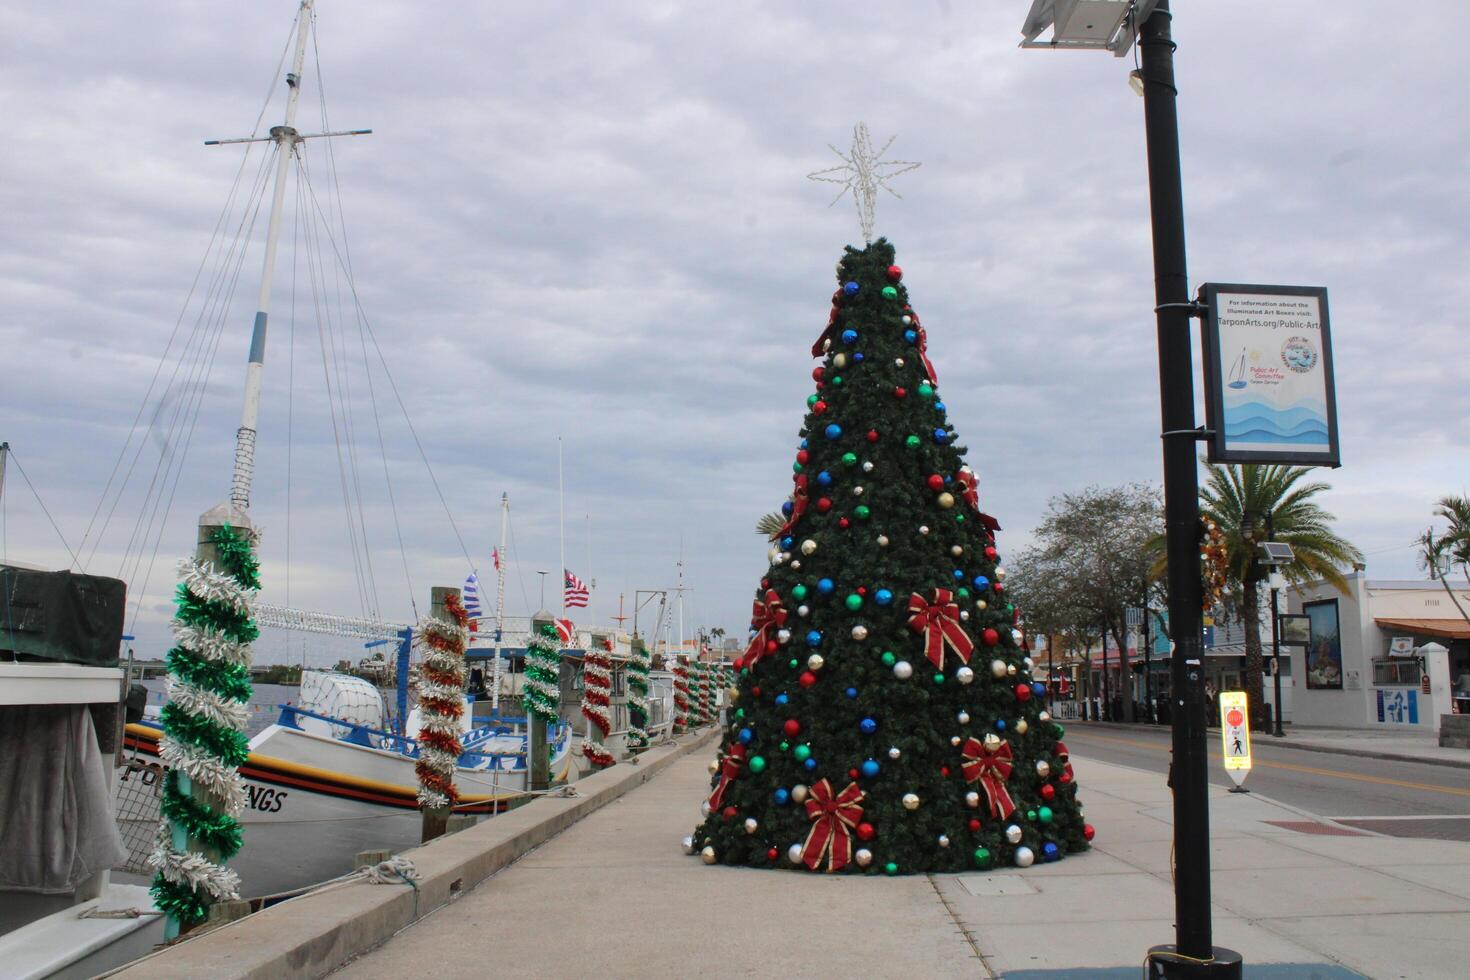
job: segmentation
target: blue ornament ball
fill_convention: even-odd
[[[997,731],[1005,731],[1007,727],[1007,723],[1005,719],[1001,718],[996,720],[995,727]]]
[[[820,645],[822,641],[822,633],[817,630],[811,630],[806,636],[806,641],[809,646],[816,647]]]
[[[888,605],[892,602],[893,594],[890,590],[879,588],[875,594],[875,601],[880,605]]]
[[[817,481],[820,486],[829,486],[832,482],[832,475],[827,471],[820,471],[817,476]]]
[[[1046,691],[1045,685],[1041,682],[1033,682],[1032,687],[1033,695],[1037,698],[1044,698]]]
[[[841,338],[844,343],[850,345],[856,342],[858,338],[858,334],[856,330],[850,329],[846,329],[841,333]]]
[[[972,581],[972,584],[976,591],[984,591],[990,588],[990,580],[985,575],[976,575]]]
[[[841,437],[842,433],[842,429],[840,425],[834,423],[828,425],[825,430],[826,437],[830,440],[835,440]]]
[[[738,734],[738,738],[741,743],[749,743],[753,737],[753,731],[749,728],[742,728]]]
[[[788,803],[790,799],[790,793],[786,788],[780,787],[775,790],[773,794],[774,802],[778,805],[784,805]]]
[[[853,359],[854,363],[862,363],[865,359],[865,355],[860,351],[853,353]]]
[[[912,344],[916,343],[918,334],[914,329],[909,329],[904,331],[904,339],[907,343]]]
[[[1048,841],[1043,847],[1043,860],[1048,862],[1057,860],[1059,856],[1059,850],[1056,844]]]
[[[938,411],[942,413],[947,409],[944,402],[940,401],[936,401],[934,404],[934,408]],[[949,482],[948,478],[946,478],[946,482]]]
[[[965,577],[965,572],[961,569],[955,569],[952,574],[956,581],[963,581]]]
[[[856,699],[858,695],[858,690],[853,687],[846,688],[846,696],[850,699]]]
[[[835,586],[832,580],[828,578],[821,578],[818,583],[818,589],[823,595],[830,594],[834,591]]]
[[[880,770],[879,764],[874,760],[870,759],[863,762],[861,766],[861,772],[864,777],[870,779],[876,777]]]
[[[948,440],[948,432],[943,428],[936,428],[933,432],[934,441],[939,444],[942,444]]]
[[[860,730],[863,734],[870,735],[874,733],[877,728],[877,724],[875,720],[869,717],[865,717],[860,722]]]
[[[809,756],[803,763],[804,768],[810,771],[817,769],[817,760]]]
[[[859,284],[854,281],[849,281],[843,285],[843,292],[848,296],[852,296],[857,294],[859,290]]]
[[[776,695],[775,702],[776,706],[784,706],[788,703],[789,699],[788,695],[784,693]]]
[[[781,542],[783,550],[790,550],[794,544],[794,538],[790,536],[787,536],[782,538]]]
[[[783,515],[789,517],[793,511],[793,503],[788,500],[782,504],[781,508]]]
[[[809,449],[809,443],[807,439],[802,439],[799,445],[799,448],[804,449]]]

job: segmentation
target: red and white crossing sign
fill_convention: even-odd
[[[1222,740],[1224,767],[1238,788],[1243,783],[1252,765],[1248,711],[1248,701],[1245,691],[1226,691],[1219,694],[1219,706],[1222,725]]]

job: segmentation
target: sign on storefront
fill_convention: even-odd
[[[1206,415],[1209,430],[1208,455],[1210,462],[1239,463],[1271,463],[1336,467],[1340,464],[1332,355],[1326,289],[1319,287],[1281,286],[1207,283],[1201,287],[1200,302],[1204,306]]]

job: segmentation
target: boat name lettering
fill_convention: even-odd
[[[289,792],[269,787],[248,785],[248,804],[251,809],[263,812],[275,813],[280,811]]]

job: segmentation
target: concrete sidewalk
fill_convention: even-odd
[[[465,895],[339,971],[340,978],[493,973],[505,977],[624,976],[656,977],[781,975],[887,977],[1136,976],[1147,947],[1173,939],[1170,795],[1159,775],[1074,758],[1089,821],[1099,828],[1093,852],[1025,871],[880,878],[706,867],[677,847],[697,820],[697,804],[708,787],[704,752],[676,762],[658,778],[577,824]],[[1470,843],[1380,837],[1348,830],[1259,797],[1212,790],[1215,941],[1245,954],[1248,977],[1460,977],[1470,959]]]

